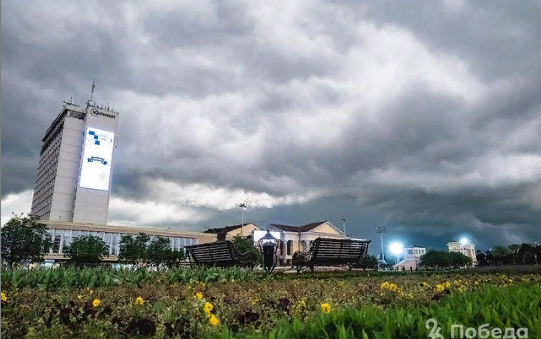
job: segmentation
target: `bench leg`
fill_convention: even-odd
[[[316,265],[312,264],[308,267],[310,267],[312,273],[315,273],[315,266]]]

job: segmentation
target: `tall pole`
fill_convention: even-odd
[[[386,233],[385,227],[380,221],[380,225],[378,226],[376,226],[376,233],[379,233],[381,237],[381,241],[382,255],[382,261],[384,261],[385,260],[384,253],[383,233]]]
[[[244,225],[243,218],[243,212],[246,207],[247,207],[246,203],[243,202],[239,204],[239,206],[241,209],[241,236],[243,236],[243,223]]]

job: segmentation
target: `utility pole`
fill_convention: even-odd
[[[380,234],[381,238],[382,260],[383,261],[385,261],[384,252],[383,235],[383,233],[386,233],[385,226],[380,221],[380,225],[378,226],[376,226],[376,233]]]
[[[247,206],[248,205],[244,202],[243,202],[239,204],[239,206],[241,209],[241,236],[243,236],[243,224],[244,226],[243,218],[243,214],[244,210]]]

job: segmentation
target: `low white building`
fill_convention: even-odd
[[[449,249],[449,253],[454,252],[459,252],[472,259],[472,263],[474,267],[475,266],[477,265],[475,246],[473,243],[467,242],[452,241],[447,244]]]
[[[401,270],[405,269],[406,270],[416,270],[419,265],[421,261],[421,256],[426,254],[426,249],[427,248],[415,245],[410,247],[406,247],[404,250],[404,259],[400,262],[394,265],[394,269]]]

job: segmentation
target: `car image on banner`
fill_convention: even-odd
[[[81,174],[79,184],[80,187],[100,190],[108,190],[111,170],[111,162],[114,144],[114,133],[90,127],[86,129],[85,140],[85,145],[82,164]]]

